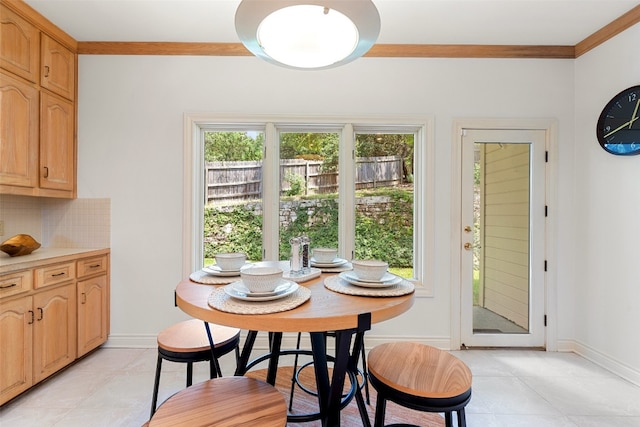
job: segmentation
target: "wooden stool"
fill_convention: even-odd
[[[444,412],[446,427],[452,427],[452,411],[457,412],[458,427],[466,427],[466,422],[464,408],[471,398],[471,390],[472,374],[468,367],[456,357],[445,351],[421,344],[406,342],[397,342],[376,346],[369,352],[368,361],[369,378],[371,385],[378,391],[374,427],[382,427],[384,423],[386,400],[392,401],[402,406],[425,412]]]
[[[213,379],[194,385],[175,394],[159,407],[149,423],[149,427],[200,427],[209,426],[224,427],[241,426],[284,427],[287,422],[287,409],[285,400],[282,394],[266,382],[246,377],[224,377]]]
[[[222,375],[217,359],[235,349],[236,353],[236,360],[238,360],[239,352],[240,329],[212,324],[208,324],[214,345],[213,352],[211,348],[204,321],[193,319],[176,324],[160,332],[157,339],[158,347],[158,354],[151,410],[152,417],[156,410],[162,359],[180,363],[187,363],[187,372],[186,387],[192,386],[193,368],[193,362],[210,361],[210,379]]]

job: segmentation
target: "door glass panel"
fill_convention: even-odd
[[[262,257],[262,160],[264,133],[256,131],[236,131],[232,132],[206,131],[204,137],[204,206],[203,219],[204,231],[203,242],[204,266],[214,264],[214,254],[224,252],[242,252],[247,254],[247,260],[260,261]]]
[[[290,238],[306,235],[310,240],[310,249],[316,247],[338,248],[338,158],[340,134],[331,132],[280,132],[280,205],[279,260],[288,260],[291,252]]]
[[[530,171],[531,145],[526,143],[489,143],[475,142],[474,147],[474,158],[473,225],[472,229],[473,235],[473,292],[473,334],[527,333],[529,329],[530,272]]]
[[[355,259],[380,259],[389,263],[389,271],[405,278],[413,278],[414,218],[414,183],[413,176],[415,135],[398,133],[356,133],[355,186]]]

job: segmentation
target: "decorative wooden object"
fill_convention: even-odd
[[[6,253],[12,257],[17,256],[27,255],[31,253],[42,246],[34,238],[29,235],[25,234],[19,234],[12,237],[4,242],[0,246],[0,250]]]

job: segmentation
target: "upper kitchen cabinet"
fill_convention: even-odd
[[[41,96],[40,127],[40,188],[47,189],[73,191],[75,182],[75,163],[74,126],[74,109],[72,103],[54,95],[42,91]]]
[[[42,87],[48,89],[53,92],[70,100],[74,100],[75,80],[75,54],[68,49],[45,34],[42,34],[41,78],[40,83]]]
[[[0,67],[9,71],[34,83],[38,81],[39,74],[40,44],[40,31],[34,26],[14,12],[4,6],[0,6]]]
[[[20,188],[37,188],[38,184],[39,110],[39,91],[34,84],[14,77],[5,71],[0,70],[0,128],[0,182],[5,185]]]
[[[0,126],[0,194],[8,194],[63,198],[76,198],[76,160],[77,156],[76,127],[77,108],[75,103],[77,86],[77,42],[22,1],[12,1],[0,0]]]

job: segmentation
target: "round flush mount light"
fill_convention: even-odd
[[[254,0],[243,0],[238,7],[235,18],[236,31],[241,41],[250,52],[266,61],[282,66],[295,69],[314,70],[336,67],[355,60],[367,52],[374,45],[380,30],[380,19],[378,11],[371,0],[286,0],[276,1]]]

